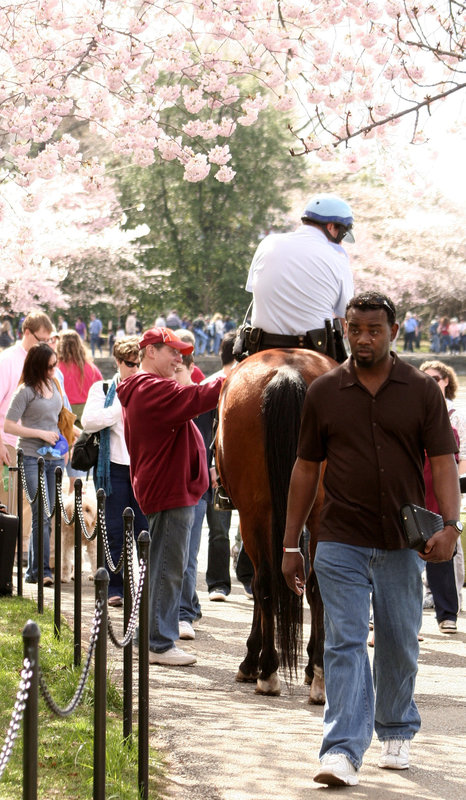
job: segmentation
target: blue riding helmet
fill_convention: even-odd
[[[328,194],[321,194],[315,196],[309,200],[303,212],[301,219],[304,220],[308,219],[324,225],[331,222],[346,227],[347,229],[344,239],[349,242],[354,242],[354,237],[351,231],[353,223],[353,217],[351,208],[347,202],[336,196]]]

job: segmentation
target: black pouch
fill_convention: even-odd
[[[327,349],[328,339],[327,328],[321,329],[310,330],[306,332],[309,344],[311,350],[318,352],[324,355],[328,355]]]
[[[444,523],[441,516],[422,507],[409,503],[402,506],[400,510],[401,519],[404,535],[409,548],[414,549],[420,552],[424,552],[425,545],[432,536],[444,528]]]

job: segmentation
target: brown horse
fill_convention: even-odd
[[[288,674],[296,673],[302,630],[302,600],[289,590],[281,573],[282,552],[288,489],[292,468],[295,462],[302,407],[307,387],[315,378],[333,368],[336,364],[331,359],[311,351],[295,349],[276,349],[259,352],[248,358],[233,370],[225,383],[220,400],[216,450],[217,468],[223,484],[239,513],[243,544],[254,566],[253,592],[254,596],[254,611],[251,631],[247,643],[247,654],[236,676],[237,681],[257,681],[256,693],[280,695],[280,683],[277,673],[279,658],[275,644],[275,626],[281,664],[288,670]],[[311,637],[307,648],[309,658],[306,670],[306,682],[311,684],[309,703],[323,703],[323,608],[317,584],[312,569],[305,589],[311,609]],[[322,502],[322,489],[306,524],[311,535],[310,546],[311,564],[315,548],[313,533]]]

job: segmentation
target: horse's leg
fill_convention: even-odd
[[[323,662],[323,649],[324,639],[323,616],[323,605],[315,573],[311,570],[307,583],[306,590],[306,594],[311,610],[311,632],[309,642],[307,647],[308,659],[308,663],[305,669],[305,683],[310,685],[309,704],[324,704],[325,700],[325,692]]]
[[[255,682],[259,673],[258,665],[259,661],[259,656],[262,646],[262,639],[261,616],[260,607],[258,603],[253,588],[254,598],[254,605],[253,620],[250,634],[247,641],[247,653],[246,657],[240,665],[235,679],[239,682]],[[252,585],[255,583],[253,579]]]
[[[279,661],[274,639],[274,616],[271,592],[271,568],[264,560],[257,573],[255,581],[255,597],[261,609],[262,629],[262,648],[259,658],[260,671],[255,692],[259,694],[277,696],[281,693],[280,681],[277,673]]]

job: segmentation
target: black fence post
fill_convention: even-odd
[[[43,492],[44,480],[44,460],[41,456],[38,460],[38,489],[37,494],[38,514],[38,591],[37,595],[38,599],[38,613],[43,614],[44,606],[44,588],[43,584],[44,578],[44,498]]]
[[[139,686],[138,709],[138,783],[140,800],[148,800],[149,754],[149,609],[150,587],[150,534],[146,531],[142,531],[138,538],[138,549],[140,558],[146,565],[146,569],[140,604],[138,640],[139,652]]]
[[[40,631],[38,625],[30,619],[23,628],[23,648],[24,658],[30,662],[30,673],[28,695],[25,707],[23,721],[23,800],[37,800],[37,788],[38,734],[38,662]]]
[[[17,596],[23,596],[23,562],[22,564],[23,555],[23,491],[20,467],[23,462],[23,452],[20,448],[17,453],[17,467],[11,469],[16,473],[15,477],[17,482],[17,512],[19,520],[17,547]]]
[[[54,575],[55,579],[54,584],[54,634],[55,638],[60,639],[61,631],[61,583],[62,561],[62,544],[61,527],[62,517],[60,503],[60,497],[61,493],[59,490],[62,486],[62,471],[61,467],[57,467],[55,471],[55,562]]]
[[[102,519],[105,519],[105,501],[106,497],[105,492],[102,488],[99,488],[96,493],[97,503],[97,567],[105,567],[105,554],[104,541],[102,527]]]
[[[96,604],[100,600],[102,612],[95,653],[94,704],[94,762],[93,785],[93,800],[105,800],[106,776],[106,724],[107,678],[107,638],[108,610],[107,606],[109,575],[106,569],[101,567],[97,571],[95,575],[95,594]]]
[[[82,533],[80,517],[77,508],[82,509],[82,482],[80,478],[76,478],[74,486],[75,499],[74,510],[74,532],[75,536],[74,541],[74,665],[78,667],[81,663],[81,631],[82,617],[81,613],[82,577],[82,554],[81,547]]]
[[[132,573],[132,564],[130,565],[129,560],[132,559],[132,547],[130,553],[127,544],[127,539],[130,539],[132,545],[134,533],[134,512],[132,508],[126,507],[123,513],[124,532],[123,541],[124,565],[124,581],[123,585],[124,597],[124,632],[128,629],[129,622],[131,614],[133,602],[130,577]],[[124,648],[123,655],[123,737],[126,744],[131,745],[133,704],[132,700],[133,680],[132,669],[133,671],[133,661],[132,644]]]

